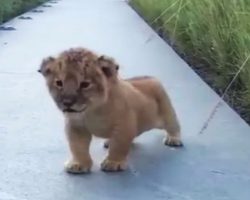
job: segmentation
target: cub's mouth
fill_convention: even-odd
[[[63,109],[63,112],[66,113],[80,113],[86,110],[86,106],[80,110],[77,110],[70,108]]]

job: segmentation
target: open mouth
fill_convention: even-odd
[[[75,113],[79,111],[69,108],[66,109],[64,109],[63,112]]]
[[[83,112],[86,108],[85,106],[84,108],[80,110],[76,110],[71,108],[67,108],[62,111],[65,113],[79,113]]]

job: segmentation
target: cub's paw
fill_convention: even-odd
[[[79,162],[74,160],[70,160],[65,163],[65,168],[66,172],[75,174],[79,174],[90,173],[92,165],[92,161],[87,162],[84,164],[83,164]]]
[[[164,140],[164,144],[168,146],[175,147],[182,147],[183,145],[183,144],[180,138],[178,137],[173,137],[169,136]]]
[[[114,161],[107,159],[106,159],[102,162],[101,167],[102,171],[108,172],[112,172],[123,171],[127,168],[126,163],[125,161]]]

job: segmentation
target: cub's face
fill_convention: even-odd
[[[71,49],[62,53],[56,58],[49,57],[43,60],[39,72],[42,73],[46,80],[49,91],[56,104],[61,111],[65,113],[81,113],[91,108],[97,107],[107,101],[109,89],[117,82],[117,75],[118,67],[112,59],[103,56],[99,57],[95,54],[85,49]]]

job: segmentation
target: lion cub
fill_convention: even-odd
[[[45,78],[47,83],[48,89],[58,108],[63,112],[65,117],[66,131],[70,149],[72,154],[72,159],[65,164],[66,171],[73,173],[85,173],[90,172],[92,165],[92,161],[89,150],[92,135],[108,139],[109,151],[108,155],[101,165],[102,171],[118,171],[126,169],[126,162],[130,147],[134,138],[144,132],[154,128],[164,129],[168,134],[164,144],[171,146],[182,146],[180,135],[180,127],[176,115],[169,98],[164,90],[163,86],[154,78],[150,77],[140,77],[124,80],[118,77],[118,66],[113,59],[105,56],[99,56],[91,51],[81,48],[74,48],[63,52],[57,58],[49,57],[44,59],[39,70]]]

